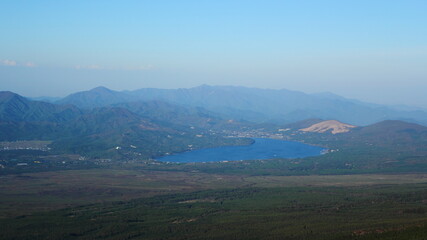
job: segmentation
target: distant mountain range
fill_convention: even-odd
[[[55,104],[38,101],[33,101],[12,92],[0,92],[0,141],[35,140],[53,140],[52,146],[55,151],[81,154],[87,156],[117,158],[130,157],[123,155],[135,154],[145,157],[151,157],[164,154],[171,151],[187,151],[189,144],[193,148],[209,147],[221,145],[240,144],[242,140],[234,139],[226,139],[219,135],[210,134],[206,129],[237,125],[210,115],[211,113],[201,109],[181,107],[157,101],[124,103],[88,109],[81,109],[71,104]]]
[[[84,109],[106,106],[113,104],[146,101],[158,101],[186,107],[199,107],[216,114],[216,116],[226,119],[232,119],[240,121],[284,123],[290,123],[310,118],[333,119],[356,125],[367,125],[386,120],[400,120],[423,124],[427,124],[427,112],[418,110],[410,111],[397,110],[389,107],[376,104],[371,104],[344,98],[330,93],[314,94],[306,94],[298,91],[264,89],[227,86],[214,86],[202,85],[202,86],[186,89],[163,89],[145,88],[133,91],[114,91],[104,87],[100,87],[87,91],[72,94],[56,102],[58,104],[72,104]]]
[[[225,145],[249,144],[252,140],[223,137],[230,135],[251,136],[251,134],[269,134],[273,136],[281,135],[285,139],[297,140],[337,148],[347,149],[340,155],[328,155],[333,161],[350,156],[354,159],[360,156],[373,158],[364,160],[365,164],[375,160],[373,153],[378,151],[389,159],[394,159],[405,154],[410,157],[427,155],[427,127],[402,120],[425,123],[424,119],[427,113],[420,111],[397,111],[386,107],[350,100],[331,94],[321,94],[311,95],[285,90],[272,90],[236,87],[221,87],[201,86],[196,88],[171,90],[165,89],[144,89],[119,92],[100,87],[87,91],[73,94],[54,103],[30,100],[12,92],[0,92],[0,141],[35,140],[46,140],[53,141],[51,145],[53,153],[69,153],[98,158],[131,159],[138,157],[149,158],[161,155],[201,148]],[[366,151],[361,156],[359,151]]]

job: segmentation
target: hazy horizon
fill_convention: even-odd
[[[214,85],[227,85],[300,91],[306,93],[329,92],[348,98],[374,103],[390,105],[406,105],[427,108],[427,66],[427,16],[425,12],[427,2],[418,0],[404,1],[366,1],[348,2],[329,0],[325,1],[284,2],[280,1],[163,1],[159,2],[129,1],[125,3],[110,1],[82,1],[64,2],[38,1],[23,3],[12,1],[0,3],[0,24],[2,31],[0,42],[0,90],[9,90],[28,97],[50,96],[62,97],[75,92],[102,86],[118,91],[145,88],[192,88],[203,84]]]
[[[283,88],[279,89],[269,88],[264,88],[250,87],[238,85],[216,85],[202,84],[196,86],[185,88],[152,88],[155,89],[187,89],[196,88],[204,86],[215,87],[228,87],[245,88],[249,88],[269,90],[284,90],[303,93],[308,95],[325,94],[331,94],[335,95],[339,97],[343,97],[351,101],[358,101],[363,102],[369,104],[377,104],[397,109],[406,110],[418,110],[427,111],[427,108],[421,106],[401,104],[385,104],[373,102],[365,101],[355,98],[351,98],[334,93],[329,91],[317,92],[307,92],[296,90]],[[88,89],[83,89],[80,91],[72,92],[68,94],[61,96],[51,96],[47,95],[41,96],[29,96],[22,94],[18,92],[13,92],[30,99],[41,101],[54,101],[65,98],[73,94],[81,92],[90,91],[97,88],[106,88],[113,91],[120,92],[130,92],[142,89],[144,88],[126,89],[117,90],[119,89],[110,88],[102,85],[101,85]],[[151,89],[148,86],[146,89]],[[10,91],[9,89],[5,91]]]

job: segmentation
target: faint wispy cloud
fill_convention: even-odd
[[[0,65],[7,66],[17,66],[17,62],[13,60],[9,60],[8,59],[4,60],[0,60]]]
[[[37,65],[33,62],[23,62],[25,63],[15,61],[15,60],[6,59],[2,60],[0,58],[0,66],[19,67],[17,66],[28,67],[36,67]]]

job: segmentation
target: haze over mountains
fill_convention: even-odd
[[[371,138],[370,133],[377,131],[380,138],[375,140],[380,142],[382,136],[386,135],[403,141],[401,135],[418,143],[425,138],[425,127],[395,120],[403,120],[408,122],[427,124],[427,113],[420,111],[399,111],[383,106],[351,100],[332,94],[308,94],[292,91],[223,86],[203,86],[186,89],[160,89],[146,88],[133,91],[114,91],[101,86],[91,90],[72,94],[53,103],[33,101],[12,92],[0,92],[0,141],[33,140],[53,140],[52,146],[58,150],[75,153],[95,154],[94,156],[115,156],[118,152],[113,149],[118,147],[134,151],[130,146],[138,148],[138,153],[148,157],[164,154],[169,151],[181,151],[196,148],[232,144],[240,144],[249,142],[223,137],[231,134],[245,136],[245,132],[253,131],[257,134],[267,131],[270,136],[277,134],[286,139],[294,137],[288,134],[277,130],[283,127],[291,129],[296,135],[303,134],[305,140],[312,138],[318,139],[318,134],[326,134],[328,141],[339,138],[342,142],[348,137],[358,139]],[[345,132],[343,136],[331,137]],[[394,120],[392,124],[384,120]]]
[[[0,141],[49,141],[49,154],[58,155],[74,154],[89,159],[107,158],[116,161],[133,161],[137,159],[149,159],[178,152],[211,147],[249,144],[253,142],[252,138],[263,137],[305,142],[323,146],[329,149],[341,149],[340,153],[327,154],[324,168],[336,168],[346,170],[357,165],[358,169],[367,167],[376,169],[388,161],[402,161],[403,165],[413,167],[410,161],[423,161],[414,158],[427,154],[425,147],[427,143],[427,127],[414,123],[405,122],[397,119],[408,119],[413,122],[422,122],[426,112],[406,112],[359,102],[328,94],[312,95],[284,90],[272,90],[237,87],[220,87],[202,86],[197,88],[172,90],[160,89],[143,89],[135,91],[116,92],[102,87],[73,94],[55,103],[33,101],[12,92],[0,92]],[[365,126],[356,123],[376,122]],[[399,168],[395,163],[391,168]],[[311,168],[320,166],[315,164]]]
[[[335,119],[347,123],[357,125],[367,125],[386,120],[401,120],[423,124],[427,124],[427,113],[419,110],[409,111],[397,110],[389,107],[376,104],[371,104],[344,98],[330,93],[314,94],[308,94],[284,89],[278,90],[228,86],[213,86],[204,85],[197,87],[185,89],[165,89],[145,88],[133,91],[114,91],[101,86],[90,90],[72,94],[56,102],[58,104],[72,104],[87,109],[125,102],[150,101],[154,100],[166,102],[181,106],[200,107],[217,114],[223,118],[256,122],[264,122],[287,123],[313,118],[328,119]]]
[[[98,157],[107,156],[111,158],[125,158],[131,149],[132,154],[147,157],[164,154],[170,151],[181,151],[188,150],[190,144],[194,148],[233,144],[240,144],[240,139],[226,139],[221,136],[206,133],[207,129],[223,128],[225,122],[231,128],[234,124],[210,115],[208,111],[202,109],[181,107],[158,101],[124,103],[88,109],[79,108],[71,104],[55,104],[38,101],[33,101],[12,92],[0,92],[0,141],[39,140],[46,140],[53,141],[52,146],[55,152],[75,153]]]

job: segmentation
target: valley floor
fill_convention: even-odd
[[[426,236],[427,212],[427,174],[383,174],[284,176],[260,176],[213,174],[195,172],[131,170],[123,169],[91,169],[33,173],[0,176],[0,224],[5,227],[0,235],[0,239],[424,239],[419,236]]]
[[[158,195],[214,189],[258,187],[266,188],[277,187],[298,187],[311,186],[322,187],[333,186],[338,187],[343,186],[392,185],[418,183],[427,183],[427,174],[366,174],[344,175],[320,175],[298,176],[248,176],[212,174],[195,172],[141,171],[117,169],[93,169],[89,170],[76,170],[19,174],[0,176],[0,218],[13,217],[24,214],[47,210],[51,210],[85,204],[118,201],[127,201],[132,199],[152,197]]]

